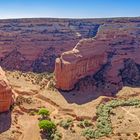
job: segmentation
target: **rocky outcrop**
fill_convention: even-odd
[[[1,68],[0,66],[0,112],[3,112],[9,110],[9,109],[13,102],[12,96],[12,92],[11,87],[10,87],[6,78],[5,73]]]
[[[55,71],[56,83],[57,88],[65,90],[69,90],[74,88],[75,83],[77,83],[79,79],[80,79],[88,75],[90,75],[98,71],[102,65],[106,63],[107,59],[107,55],[104,52],[106,51],[103,49],[101,49],[93,45],[92,44],[92,40],[88,40],[88,45],[83,41],[81,42],[71,51],[66,52],[62,54],[61,58],[57,58],[56,61]],[[82,43],[82,47],[81,45]]]
[[[122,23],[118,23],[110,24],[112,23],[105,24],[100,27],[96,37],[88,39],[84,39],[80,40],[78,44],[70,51],[62,53],[61,57],[56,60],[55,70],[56,82],[56,87],[63,90],[69,90],[73,89],[78,82],[84,81],[84,77],[90,76],[91,83],[93,83],[94,88],[99,88],[103,90],[103,92],[114,94],[118,90],[124,85],[131,85],[136,86],[140,85],[140,77],[139,79],[140,69],[139,65],[140,63],[140,58],[139,54],[140,50],[140,20],[136,22]]]

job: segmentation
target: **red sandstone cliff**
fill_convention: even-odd
[[[97,47],[92,44],[92,40],[88,40],[89,45],[88,43],[87,45],[84,41],[82,41],[71,51],[63,53],[61,57],[56,59],[55,71],[56,83],[57,88],[65,90],[69,90],[74,88],[75,83],[77,83],[79,79],[80,79],[88,75],[90,75],[96,72],[100,69],[101,65],[105,64],[107,60],[107,55],[103,52],[105,52],[104,48]],[[82,46],[79,44],[82,43]]]
[[[0,66],[1,66],[9,70],[20,70],[24,71],[45,72],[43,71],[53,72],[54,69],[55,59],[63,52],[73,48],[77,43],[80,39],[95,36],[99,26],[102,24],[102,21],[90,20],[84,20],[62,19],[15,19],[12,20],[0,20]]]
[[[100,27],[96,37],[89,39],[83,39],[75,46],[73,50],[62,53],[61,57],[56,60],[55,69],[56,83],[56,87],[63,90],[70,90],[74,88],[75,84],[85,77],[90,75],[91,77],[90,79],[94,86],[101,88],[105,91],[113,93],[120,88],[125,84],[127,85],[131,85],[135,86],[140,85],[140,54],[139,56],[140,48],[140,35],[139,37],[140,30],[139,26],[140,26],[139,22],[135,23],[122,23],[106,24]]]
[[[98,28],[104,24],[110,25],[109,30],[111,30],[114,28],[119,28],[121,23],[121,26],[139,23],[140,19],[138,18],[128,18],[94,19],[47,19],[44,18],[40,19],[18,19],[4,20],[0,20],[0,66],[1,66],[9,70],[19,70],[26,71],[43,72],[47,71],[49,72],[53,72],[55,63],[55,59],[61,55],[62,53],[73,49],[80,40],[94,37],[98,31]],[[112,25],[116,25],[113,28]],[[132,30],[135,31],[135,29]]]
[[[1,68],[0,66],[0,112],[3,112],[9,110],[10,107],[13,101],[12,96],[12,92],[11,87],[10,87],[6,78],[5,73]]]

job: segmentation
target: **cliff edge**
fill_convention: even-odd
[[[99,28],[99,30],[96,36],[92,38],[88,39],[84,39],[80,40],[76,46],[70,51],[62,53],[61,57],[56,59],[55,67],[56,87],[63,90],[69,90],[73,89],[78,82],[86,76],[90,76],[94,86],[99,87],[105,89],[110,92],[114,92],[119,89],[124,85],[131,85],[135,86],[140,85],[140,75],[139,77],[140,71],[140,54],[139,56],[140,48],[140,22],[131,22],[129,23],[123,23],[105,24]]]

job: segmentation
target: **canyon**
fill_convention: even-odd
[[[104,25],[100,26],[96,35],[97,36],[87,39],[81,39],[74,48],[69,51],[62,53],[61,57],[56,59],[55,71],[56,79],[56,87],[59,89],[68,91],[74,89],[77,85],[77,83],[82,83],[78,86],[83,85],[83,81],[92,84],[94,88],[101,88],[104,94],[105,91],[107,95],[113,95],[125,85],[132,86],[140,86],[140,58],[139,54],[140,50],[140,20],[136,22],[131,21],[127,22],[105,23]],[[84,81],[85,76],[87,79]]]
[[[67,91],[75,89],[79,90],[88,86],[91,85],[92,91],[96,89],[101,89],[105,94],[109,95],[113,95],[125,85],[134,86],[140,86],[140,58],[139,54],[140,50],[140,18],[121,18],[99,19],[44,19],[18,19],[0,20],[0,65],[4,70],[8,70],[12,71],[17,70],[24,72],[30,71],[38,73],[45,72],[55,72],[56,87],[61,90]],[[7,88],[7,106],[2,108],[9,108],[12,99],[10,94],[11,90],[6,80]],[[1,100],[4,97],[1,92]]]
[[[69,50],[73,48],[81,38],[88,38],[96,35],[96,33],[100,25],[103,24],[103,21],[98,20],[94,22],[94,19],[77,20],[75,19],[51,19],[43,18],[41,19],[18,19],[4,20],[0,20],[0,66],[8,70],[12,70],[31,71],[39,73],[42,72],[52,72],[54,71],[55,59],[61,55],[61,53]]]
[[[98,130],[99,140],[122,139],[134,139],[140,137],[139,132],[139,118],[140,104],[140,54],[140,17],[135,18],[121,18],[87,19],[55,19],[51,18],[27,19],[18,19],[0,20],[0,139],[7,140],[41,140],[45,138],[42,134],[42,129],[39,128],[38,124],[42,118],[38,113],[40,109],[44,108],[49,111],[49,119],[55,123],[57,132],[61,135],[60,139],[81,140],[85,140],[88,138],[83,135],[83,131],[90,130],[90,132],[94,132]],[[64,122],[71,119],[73,124],[69,129],[64,129],[60,124],[60,122]],[[109,108],[116,103],[119,105],[108,113],[110,122],[106,121],[105,113],[108,111],[108,104]],[[81,124],[88,121],[92,123],[92,127],[81,127]],[[97,129],[99,123],[102,124],[101,129]],[[108,134],[105,130],[109,131],[113,131]],[[120,106],[122,102],[126,106]],[[101,110],[97,109],[100,105]]]
[[[119,88],[122,87],[123,83],[130,84],[139,85],[139,75],[134,79],[133,77],[129,77],[125,74],[126,68],[129,63],[134,63],[136,71],[139,73],[139,58],[138,54],[139,50],[140,19],[140,18],[139,17],[135,18],[121,18],[99,19],[54,19],[50,18],[46,19],[45,18],[35,19],[18,19],[0,20],[0,66],[7,70],[18,70],[26,72],[31,71],[39,73],[44,72],[53,72],[55,69],[56,81],[56,88],[64,90],[70,90],[74,88],[83,78],[87,76],[91,76],[90,79],[93,85],[99,86],[100,85],[106,87],[111,90],[115,89],[117,84]],[[100,81],[99,76],[103,77],[104,81]]]
[[[81,39],[85,39],[95,37],[97,33],[99,28],[106,24],[115,25],[109,28],[119,28],[118,26],[128,25],[135,23],[139,23],[139,18],[123,18],[89,19],[67,19],[39,18],[37,19],[14,19],[0,20],[0,66],[8,70],[12,70],[31,71],[39,73],[42,72],[53,72],[55,65],[55,59],[61,55],[62,53],[73,49],[76,45]]]

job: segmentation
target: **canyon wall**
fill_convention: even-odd
[[[8,70],[19,70],[23,71],[44,72],[53,72],[55,64],[55,59],[61,55],[62,53],[73,49],[76,45],[81,39],[85,39],[95,37],[100,27],[105,24],[111,24],[111,25],[115,24],[116,28],[121,24],[131,24],[139,22],[139,18],[121,18],[99,19],[61,19],[41,18],[39,19],[18,19],[0,20],[0,66]]]
[[[86,20],[62,19],[47,19],[43,18],[45,19],[18,19],[4,20],[0,20],[0,66],[7,69],[8,70],[20,70],[24,71],[43,72],[53,72],[55,63],[55,59],[60,56],[60,54],[64,52],[73,48],[81,38],[88,38],[96,35],[96,33],[100,25],[103,24],[100,20],[96,22],[96,20]]]
[[[90,83],[95,86],[101,88],[105,91],[109,89],[113,94],[115,89],[119,89],[123,85],[129,85],[138,86],[140,79],[139,75],[140,71],[139,61],[140,27],[140,18],[139,17],[135,18],[119,18],[97,19],[53,19],[49,18],[47,19],[43,18],[37,19],[22,19],[0,20],[0,66],[8,70],[19,70],[23,71],[44,72],[53,72],[55,67],[55,73],[56,77],[57,87],[64,90],[68,90],[73,89],[76,85],[80,86],[84,78],[89,79]]]
[[[75,83],[77,83],[79,79],[80,79],[88,75],[90,75],[98,71],[102,65],[106,63],[107,59],[107,57],[105,53],[104,54],[104,49],[100,50],[99,48],[95,48],[95,51],[92,51],[93,48],[92,47],[88,45],[88,47],[84,46],[86,47],[78,48],[77,46],[71,51],[66,52],[62,54],[61,58],[57,58],[56,61],[55,70],[56,86],[58,89],[69,90],[74,88]]]
[[[12,95],[12,91],[11,87],[10,87],[8,82],[6,78],[5,72],[3,71],[1,67],[0,68],[0,112],[8,111],[13,102]]]
[[[99,88],[106,92],[113,94],[118,90],[124,85],[135,86],[140,86],[140,54],[139,56],[140,48],[140,20],[137,20],[137,22],[130,22],[108,23],[101,26],[100,27],[96,36],[92,38],[88,39],[84,39],[80,40],[74,48],[70,51],[62,53],[61,57],[56,59],[55,71],[56,81],[56,88],[64,90],[70,90],[83,81],[84,81],[84,77],[90,76],[85,80],[90,80],[90,85],[91,83],[98,88]]]

